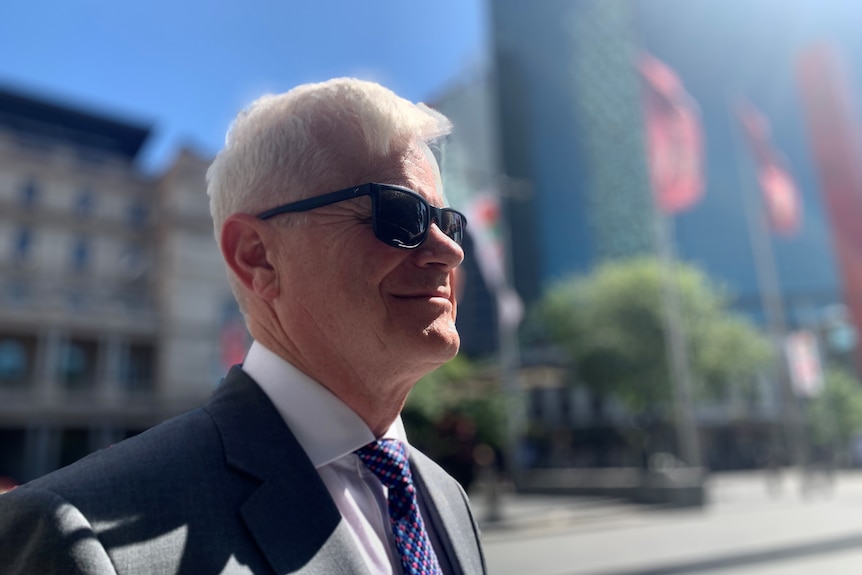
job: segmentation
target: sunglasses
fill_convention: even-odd
[[[264,220],[286,213],[302,212],[367,195],[372,198],[372,225],[375,237],[387,245],[404,249],[413,249],[419,247],[426,239],[432,223],[436,223],[442,232],[459,245],[462,245],[466,220],[464,215],[452,208],[439,208],[432,206],[419,194],[407,188],[390,184],[367,183],[361,185],[282,205],[258,214],[257,218]]]

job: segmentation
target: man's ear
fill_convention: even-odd
[[[226,219],[221,229],[221,249],[224,260],[245,288],[264,299],[269,300],[277,296],[279,292],[278,272],[272,261],[271,243],[274,239],[268,233],[267,224],[248,214],[233,214]]]

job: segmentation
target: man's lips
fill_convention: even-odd
[[[450,290],[433,290],[431,291],[427,291],[411,293],[405,293],[393,294],[393,297],[400,299],[432,299],[437,298],[449,300],[450,298]]]

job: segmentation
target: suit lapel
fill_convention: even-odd
[[[471,514],[466,496],[460,487],[445,471],[419,451],[411,449],[410,462],[419,490],[426,502],[433,527],[446,552],[455,573],[486,573],[485,564],[478,542],[479,538],[478,528]]]
[[[240,512],[257,545],[277,573],[365,573],[364,561],[325,486],[305,453],[266,395],[240,368],[234,367],[206,406],[221,434],[226,461],[233,468],[260,480],[260,485],[247,499]]]

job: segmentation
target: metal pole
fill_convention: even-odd
[[[740,149],[739,128],[732,128],[738,124],[733,107],[736,100],[728,97],[728,114],[733,134],[732,141],[749,234],[751,241],[759,292],[768,330],[776,359],[777,376],[782,400],[782,416],[786,439],[794,464],[804,471],[807,464],[807,454],[804,448],[799,406],[792,388],[784,346],[786,323],[774,256],[761,201],[757,202],[758,192],[750,185],[752,181],[750,170],[745,170],[746,161]]]
[[[674,422],[680,453],[685,463],[691,467],[701,467],[701,458],[697,427],[694,419],[691,386],[691,376],[688,349],[681,320],[680,301],[677,281],[675,248],[668,220],[663,214],[657,212],[655,217],[656,225],[656,236],[662,271],[662,284],[661,288],[664,311],[663,318],[666,337],[666,345],[672,385]]]
[[[513,483],[519,485],[521,477],[521,470],[518,458],[519,451],[518,446],[523,427],[521,392],[518,374],[518,367],[520,359],[517,330],[517,326],[506,325],[498,316],[498,325],[500,353],[501,378],[505,409],[506,423],[506,468]]]
[[[521,478],[521,468],[519,460],[519,443],[524,427],[522,392],[519,375],[520,359],[520,348],[518,338],[519,323],[510,321],[500,305],[508,305],[501,298],[518,297],[514,289],[510,231],[509,224],[510,203],[513,195],[511,188],[513,182],[506,177],[504,185],[500,186],[501,193],[500,202],[501,213],[500,222],[500,240],[502,244],[503,260],[504,284],[495,289],[495,296],[498,309],[497,316],[502,387],[504,396],[506,421],[506,468],[514,485],[519,486]]]

